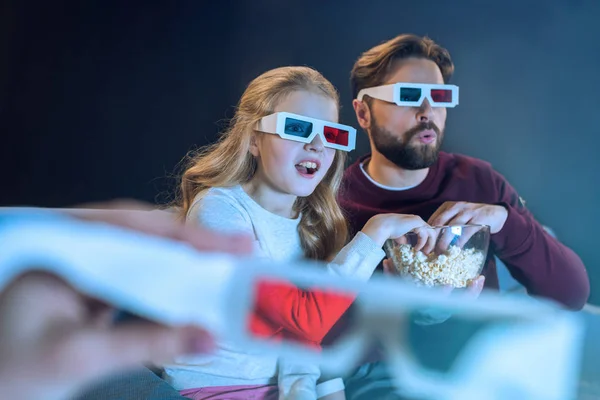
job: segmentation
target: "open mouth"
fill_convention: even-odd
[[[303,161],[295,165],[296,168],[299,173],[303,175],[307,175],[311,176],[315,174],[319,169],[319,164],[315,162],[309,161]]]
[[[432,130],[427,130],[423,131],[417,136],[418,140],[424,143],[432,143],[436,140],[437,136],[436,132]]]

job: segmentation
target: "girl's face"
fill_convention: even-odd
[[[269,189],[279,193],[303,197],[309,196],[325,176],[332,164],[336,150],[324,146],[319,134],[317,134],[312,142],[306,144],[284,139],[275,134],[257,132],[250,150],[257,159],[258,167],[252,182],[261,186],[266,185]],[[288,112],[308,117],[334,122],[338,121],[338,111],[336,102],[328,97],[308,91],[301,90],[292,93],[281,101],[275,108],[273,112]]]

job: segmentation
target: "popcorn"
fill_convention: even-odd
[[[405,244],[401,244],[391,249],[390,257],[393,262],[396,269],[402,276],[411,277],[417,284],[428,286],[449,285],[457,288],[466,287],[469,282],[477,277],[484,262],[484,256],[482,252],[472,248],[468,249],[462,249],[457,246],[450,246],[445,254],[439,254],[431,253],[427,255],[420,251],[415,251],[411,245]]]

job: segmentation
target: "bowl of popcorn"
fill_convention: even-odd
[[[412,231],[400,238],[386,241],[384,248],[388,258],[399,275],[412,281],[420,286],[449,286],[457,288],[465,287],[480,275],[485,264],[490,240],[489,226],[483,225],[455,225],[451,226],[427,227]]]

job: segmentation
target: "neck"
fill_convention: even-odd
[[[391,187],[398,188],[413,187],[418,185],[424,181],[430,169],[426,168],[417,170],[407,170],[400,167],[390,161],[374,149],[365,169],[368,175],[374,180],[380,184]]]
[[[245,192],[258,204],[266,210],[274,214],[287,218],[294,218],[297,216],[293,209],[293,205],[297,198],[297,196],[281,192],[266,184],[257,182],[257,179],[253,179],[249,182],[242,185]]]

